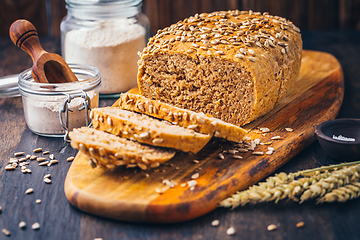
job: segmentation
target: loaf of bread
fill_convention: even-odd
[[[202,112],[229,123],[241,126],[270,111],[278,102],[282,100],[293,86],[298,74],[301,62],[302,50],[302,43],[300,31],[293,23],[283,18],[264,13],[237,10],[198,14],[158,31],[156,35],[150,39],[139,60],[138,84],[141,95],[151,99],[160,101],[197,112]]]
[[[153,100],[137,94],[126,93],[121,95],[118,101],[119,107],[126,110],[133,111],[144,114],[171,122],[180,126],[188,128],[200,133],[209,134],[235,142],[240,142],[243,138],[247,131],[237,126],[218,119],[206,116],[204,113],[197,113],[193,111],[179,108],[168,104]]]
[[[101,131],[85,127],[74,129],[68,134],[71,140],[71,146],[78,149],[83,153],[88,156],[91,162],[94,166],[99,165],[108,168],[113,168],[117,166],[125,165],[128,167],[135,167],[137,166],[144,170],[149,168],[158,167],[160,164],[169,160],[175,155],[175,150],[156,147],[153,147],[129,140]]]
[[[152,145],[177,149],[186,152],[191,152],[196,153],[199,151],[208,143],[212,136],[211,135],[198,133],[193,130],[174,125],[168,122],[157,119],[144,115],[118,108],[108,107],[103,108],[94,108],[91,112],[92,124],[95,129],[111,133],[118,136],[144,143]]]

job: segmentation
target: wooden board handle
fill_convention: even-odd
[[[9,30],[9,34],[12,41],[16,46],[20,48],[31,56],[33,63],[35,63],[40,56],[45,52],[41,46],[39,40],[37,31],[33,24],[26,20],[22,19],[15,21],[11,26]]]

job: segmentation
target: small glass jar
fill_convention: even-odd
[[[94,1],[84,0],[66,0],[67,15],[61,23],[61,37],[62,55],[68,63],[76,63],[89,65],[98,68],[102,77],[102,85],[100,89],[100,94],[113,94],[126,91],[137,85],[137,73],[138,69],[137,62],[139,59],[138,52],[143,50],[149,37],[149,19],[141,12],[142,0],[98,0]]]
[[[98,107],[99,103],[99,89],[101,81],[99,71],[93,67],[83,65],[69,64],[69,66],[77,77],[79,81],[75,82],[61,83],[39,83],[34,81],[31,74],[31,68],[20,73],[18,83],[20,92],[22,99],[26,123],[31,131],[36,134],[49,137],[67,137],[67,133],[74,128],[89,125],[90,121],[89,114],[90,109]]]

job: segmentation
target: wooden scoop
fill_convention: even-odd
[[[9,31],[10,37],[14,44],[23,50],[31,56],[33,62],[32,71],[32,76],[35,81],[41,83],[62,83],[78,81],[77,77],[75,75],[65,61],[60,55],[53,53],[49,53],[44,50],[41,46],[39,41],[38,34],[36,29],[29,21],[25,20],[16,20],[11,26]]]

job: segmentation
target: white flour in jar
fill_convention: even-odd
[[[59,118],[59,112],[62,108],[63,104],[67,97],[63,96],[47,96],[37,100],[31,99],[26,100],[23,102],[25,110],[25,117],[29,128],[34,132],[41,135],[61,135],[65,134],[65,129],[61,126]],[[79,111],[79,109],[83,104],[84,98],[75,98],[67,105],[74,111],[68,113],[69,125],[69,130],[72,130],[74,128],[78,128],[86,125],[85,110]],[[94,92],[88,92],[87,94],[90,99],[90,107],[93,108],[98,107],[98,95]],[[63,114],[63,122],[65,125],[65,114]]]
[[[100,89],[100,94],[107,94],[123,92],[128,90],[136,85],[137,81],[137,72],[138,68],[137,63],[139,59],[137,52],[142,51],[145,46],[145,36],[146,32],[145,28],[138,24],[136,24],[134,19],[112,19],[108,20],[99,21],[99,27],[95,28],[83,28],[69,31],[65,36],[64,47],[64,58],[69,63],[77,63],[89,65],[98,68],[102,79],[102,83]]]

